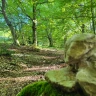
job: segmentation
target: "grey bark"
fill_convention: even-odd
[[[6,0],[2,0],[2,8],[1,6],[2,10],[2,13],[5,20],[8,26],[11,31],[12,36],[13,40],[13,44],[15,45],[19,45],[18,44],[16,37],[16,33],[14,28],[11,22],[10,20],[9,22],[9,20],[6,13]]]

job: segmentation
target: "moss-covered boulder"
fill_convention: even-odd
[[[59,70],[53,70],[46,73],[45,76],[46,80],[53,84],[55,86],[57,86],[63,89],[64,91],[69,92],[75,91],[77,87],[76,84],[75,74],[69,70],[71,69],[67,67],[66,67],[64,68],[63,68]]]
[[[60,89],[57,87],[52,86],[51,84],[46,81],[39,81],[28,85],[21,90],[16,96],[83,96],[85,95],[80,95],[80,93],[78,92],[65,92]]]

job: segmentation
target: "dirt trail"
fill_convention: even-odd
[[[63,51],[61,50],[62,51],[57,50],[43,49],[38,52],[36,50],[35,52],[26,48],[21,48],[17,49],[12,49],[10,50],[15,50],[15,52],[11,57],[7,56],[1,56],[0,59],[0,95],[3,96],[16,96],[16,95],[22,88],[28,84],[33,82],[36,81],[40,80],[44,80],[44,76],[45,72],[49,71],[47,70],[52,70],[61,68],[61,67],[66,65],[63,62]]]
[[[26,81],[37,81],[37,80],[46,80],[44,79],[44,74],[45,74],[45,72],[49,71],[49,70],[55,70],[61,68],[62,66],[61,65],[63,65],[64,66],[64,64],[61,64],[61,65],[54,65],[54,66],[46,66],[46,67],[40,67],[40,66],[36,66],[32,68],[27,68],[23,70],[21,73],[23,73],[23,72],[36,72],[37,71],[37,72],[43,72],[43,74],[40,75],[37,74],[37,75],[34,75],[34,76],[24,76],[24,77],[16,77],[16,78],[12,78],[12,77],[6,77],[6,78],[4,78],[2,77],[2,78],[0,78],[1,83],[2,81],[26,82]],[[65,65],[66,66],[66,65]]]

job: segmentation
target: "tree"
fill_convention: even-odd
[[[15,33],[16,34],[15,38],[19,40],[21,44],[27,44],[29,43],[34,45],[35,48],[38,44],[49,46],[51,46],[62,47],[64,42],[73,35],[77,33],[79,33],[94,32],[95,34],[95,29],[96,17],[95,19],[96,14],[95,9],[96,11],[96,4],[95,2],[96,0],[79,0],[75,1],[71,0],[60,1],[56,0],[18,0],[17,1],[11,0],[5,0],[2,2],[6,1],[5,8],[6,8],[5,12],[8,19],[15,30],[14,34]],[[38,25],[37,23],[38,20]],[[16,3],[13,3],[14,2]]]
[[[37,25],[36,13],[36,9],[37,5],[36,2],[33,2],[33,27],[32,25],[33,33],[33,44],[36,48],[37,46],[37,31],[36,33],[37,29],[36,31]]]
[[[32,43],[34,47],[37,47],[37,32],[36,32],[37,30],[36,29],[38,28],[36,26],[37,26],[37,19],[36,19],[36,7],[37,7],[37,4],[36,4],[37,1],[31,1],[31,2],[29,2],[27,1],[27,2],[22,2],[18,0],[18,2],[17,3],[19,7],[20,7],[22,11],[31,21],[32,22],[32,32],[34,33],[32,34],[33,36],[32,36],[33,37],[32,40],[33,40],[33,43]],[[27,11],[28,11],[27,9],[28,9],[29,5],[32,10],[29,9],[30,12],[28,13]],[[26,3],[28,4],[28,6],[26,6]],[[30,13],[32,14],[30,15]],[[27,11],[26,10],[27,10]]]
[[[23,2],[22,0],[22,2],[19,0],[17,1],[19,2],[17,2],[19,7],[21,8],[23,13],[31,20],[32,26],[32,33],[33,31],[32,36],[33,43],[32,43],[34,46],[35,48],[37,45],[37,40],[38,42],[37,37],[37,21],[38,17],[36,16],[38,15],[37,12],[38,14],[40,9],[37,8],[39,4],[41,6],[43,4],[49,3],[53,2],[49,0],[50,1],[46,0],[40,0],[42,1],[37,0],[33,1],[35,0],[31,1]],[[31,7],[32,10],[30,10]],[[29,9],[29,13],[28,11]]]
[[[7,15],[6,12],[6,0],[2,0],[2,5],[1,10],[2,8],[2,13],[7,24],[11,31],[11,32],[13,39],[13,44],[15,45],[19,45],[19,44],[17,40],[16,32],[13,26],[11,21],[9,20]]]
[[[94,14],[95,16],[94,11],[93,0],[90,0],[91,4],[90,3],[91,13],[92,18],[91,16],[92,19],[92,21],[93,31],[95,35],[95,19],[93,18],[95,18]]]

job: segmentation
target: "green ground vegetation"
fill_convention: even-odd
[[[23,88],[16,96],[82,96],[76,92],[71,92],[69,93],[62,91],[63,90],[57,87],[52,86],[52,84],[51,84],[46,81],[37,81],[37,82],[30,84]]]

